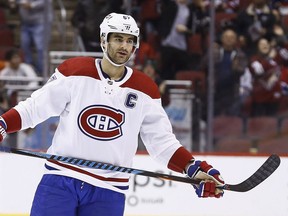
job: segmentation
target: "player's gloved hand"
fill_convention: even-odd
[[[201,180],[201,181],[199,185],[193,185],[193,186],[198,197],[214,197],[218,198],[223,196],[224,192],[221,188],[225,184],[224,181],[221,176],[219,171],[215,169],[205,161],[194,160],[189,163],[186,167],[186,173],[189,178],[197,180]]]
[[[0,118],[0,142],[2,142],[5,138],[7,135],[6,131],[7,127],[5,120],[1,117]]]

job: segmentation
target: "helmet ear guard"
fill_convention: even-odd
[[[106,43],[105,38],[101,36],[100,38],[100,42],[102,50],[104,51],[105,47],[104,47]]]

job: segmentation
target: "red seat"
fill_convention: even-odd
[[[239,10],[245,10],[251,2],[251,0],[240,0],[239,3]]]
[[[284,114],[288,112],[288,97],[286,96],[282,96],[280,100],[280,103],[278,109],[277,114]]]
[[[6,25],[7,24],[6,21],[5,11],[1,8],[0,9],[0,25]]]
[[[244,138],[232,138],[230,139],[223,139],[218,141],[215,146],[215,151],[218,152],[225,152],[234,153],[248,153],[252,152],[252,142],[250,139]]]
[[[176,80],[188,80],[192,81],[192,84],[191,89],[193,92],[204,93],[206,89],[206,76],[204,72],[202,71],[185,70],[183,71],[178,71],[175,76]]]
[[[243,153],[243,152],[247,153],[250,152],[250,149],[252,145],[252,141],[250,139],[243,136],[244,135],[243,130],[244,132],[244,122],[242,118],[235,116],[229,116],[222,115],[214,117],[213,124],[213,131],[214,139],[215,151],[220,152],[239,152]]]
[[[282,136],[274,139],[270,139],[264,140],[258,144],[258,153],[273,154],[288,154],[288,146],[287,139],[288,141],[288,136],[286,135],[287,136]]]
[[[0,46],[14,46],[14,38],[13,31],[7,27],[8,28],[1,28],[0,31]]]
[[[188,37],[188,53],[190,54],[199,55],[203,55],[204,53],[203,49],[202,48],[202,40],[201,35],[196,33],[197,34],[194,34]]]
[[[288,136],[288,117],[284,118],[283,118],[281,122],[279,133],[280,136]]]
[[[261,139],[261,140],[264,139],[275,137],[278,135],[278,120],[276,117],[262,116],[260,117],[254,117],[248,118],[247,123],[247,131],[246,135],[251,138],[254,138],[258,140]]]
[[[235,116],[229,116],[222,115],[214,117],[213,124],[213,129],[214,137],[217,139],[238,138],[242,136],[243,136],[244,127],[244,123],[242,118]]]
[[[155,49],[159,49],[160,47],[160,38],[158,34],[154,32],[152,32],[148,34],[147,37],[147,42]]]

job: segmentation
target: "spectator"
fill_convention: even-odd
[[[209,12],[205,4],[205,1],[203,0],[192,0],[191,4],[189,4],[190,14],[191,12],[190,16],[192,21],[191,25],[192,25],[191,29],[193,34],[195,33],[199,33],[203,36],[205,36],[207,34],[209,26],[210,20]]]
[[[286,59],[285,54],[285,49],[287,49],[287,41],[288,43],[287,33],[286,33],[280,20],[278,20],[276,24],[274,25],[273,34],[274,32],[273,37],[270,43],[271,44],[271,48],[270,57],[275,59],[275,61],[279,64],[285,63]]]
[[[233,13],[234,13],[238,12],[240,4],[240,0],[216,0],[215,3],[216,7],[216,11],[218,12]]]
[[[274,59],[277,63],[278,64],[282,67],[287,67],[288,69],[288,43],[286,43],[281,46],[277,46],[275,49],[275,55],[273,55]]]
[[[215,0],[214,3],[216,12],[234,13],[238,12],[240,5],[240,0]],[[204,0],[206,7],[209,7],[210,1],[211,0]]]
[[[21,48],[24,53],[24,61],[29,64],[33,65],[38,75],[43,75],[44,71],[44,62],[45,52],[48,51],[48,45],[50,40],[51,28],[53,17],[52,0],[24,0],[22,1],[16,1],[20,16],[21,22],[20,38]],[[10,1],[10,6],[14,8],[15,0]],[[37,53],[35,60],[34,57],[34,49],[33,45],[34,45]]]
[[[7,77],[9,76],[14,77],[18,77],[37,78],[36,72],[34,70],[31,65],[30,65],[26,63],[22,62],[20,54],[18,49],[11,49],[10,51],[9,49],[5,55],[5,60],[7,61],[7,65],[2,69],[0,73],[0,77]],[[34,88],[38,87],[38,82],[36,81],[4,81],[5,85],[26,85],[32,88]],[[16,91],[12,89],[10,90],[8,89],[9,106],[11,107],[16,105],[17,99],[17,91]]]
[[[102,51],[100,44],[99,26],[106,14],[110,12],[110,1],[102,0],[79,0],[75,9],[71,20],[72,24],[76,29],[81,37],[84,44],[85,51],[90,52],[98,52]],[[97,13],[94,12],[97,11]]]
[[[273,48],[272,45],[271,41],[264,37],[262,37],[256,42],[257,48],[255,54],[250,57],[253,62],[253,60],[264,59],[269,59],[272,57],[270,57],[272,49]]]
[[[255,116],[272,116],[277,113],[280,101],[282,95],[279,76],[280,76],[280,71],[278,66],[274,60],[270,59],[263,59],[254,60],[250,63],[241,79],[241,85],[240,92],[242,96],[245,96],[245,102],[249,101],[249,103],[251,106],[251,113],[248,113],[248,115]]]
[[[269,4],[270,8],[274,9],[278,9],[278,8],[287,6],[288,5],[288,1],[286,0],[272,0],[268,2],[270,3]]]
[[[250,71],[249,69],[245,72],[245,76],[247,80],[250,80],[251,84],[250,88],[246,93],[242,95],[243,108],[242,112],[246,115],[255,115],[255,106],[256,106],[258,106],[256,102],[256,105],[255,105],[255,101],[252,95],[254,85],[253,80],[255,80],[255,77],[253,78],[251,71],[254,71],[251,68],[261,65],[261,62],[264,62],[272,60],[274,58],[270,55],[274,55],[273,53],[275,52],[272,45],[273,43],[265,37],[260,37],[256,43],[257,48],[254,54],[251,55],[249,59],[250,65]],[[257,97],[259,97],[258,95],[255,100],[258,100]],[[258,83],[259,82],[256,82],[256,87]],[[242,90],[240,91],[243,91],[243,87]],[[258,76],[257,79],[259,78]],[[258,94],[257,92],[256,95]]]
[[[22,62],[20,51],[17,49],[12,48],[12,49],[7,51],[5,55],[5,59],[7,62],[6,66],[1,70],[0,75],[0,76],[4,76],[23,77],[35,78],[38,76],[37,75],[32,66],[26,63]],[[38,86],[38,82],[36,81],[27,82],[23,81],[7,81],[6,84],[27,84],[32,87]]]
[[[192,37],[192,38],[188,40],[188,43],[190,59],[191,64],[190,65],[191,68],[195,68],[199,67],[199,62],[200,62],[204,52],[207,50],[207,38],[209,28],[210,20],[209,9],[208,11],[207,5],[204,0],[192,0],[191,4],[189,4],[190,16],[188,24],[191,28],[191,31],[192,35],[199,36],[199,40],[195,41],[195,37]],[[199,43],[198,48],[194,47],[195,45],[192,43]]]
[[[232,29],[227,29],[222,32],[220,44],[215,44],[214,55],[215,63],[214,67],[215,77],[215,115],[224,114],[234,115],[238,115],[240,110],[239,97],[239,88],[240,78],[244,72],[245,68],[248,64],[248,60],[246,55],[238,46],[238,38],[236,32]],[[208,70],[207,65],[208,57],[208,53],[203,59],[203,70],[206,71]]]
[[[274,26],[276,22],[276,19],[266,0],[253,0],[246,9],[239,13],[239,14],[236,18],[235,22],[239,36],[239,39],[241,44],[249,56],[250,55],[255,52],[257,48],[256,49],[255,42],[261,37],[272,38],[273,36]]]
[[[189,58],[187,50],[187,34],[191,33],[191,29],[187,28],[190,13],[188,6],[189,0],[177,0],[175,1],[162,1],[163,9],[160,19],[160,23],[159,28],[160,28],[161,46],[161,74],[160,74],[163,79],[175,79],[175,73],[179,70],[184,70],[189,68]]]
[[[275,61],[276,61],[279,66],[281,70],[281,74],[280,78],[281,84],[282,94],[286,96],[287,98],[288,92],[288,44],[282,45],[283,46],[278,46],[276,50],[275,48],[275,56],[273,56]]]

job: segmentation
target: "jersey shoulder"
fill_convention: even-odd
[[[132,75],[127,82],[126,82],[121,86],[124,87],[128,87],[142,92],[148,95],[152,98],[154,99],[158,99],[160,98],[160,94],[159,89],[157,85],[152,79],[142,72],[134,69]]]
[[[86,76],[98,79],[100,79],[98,74],[95,62],[95,58],[89,57],[75,57],[66,60],[57,67],[58,71],[65,76]]]

